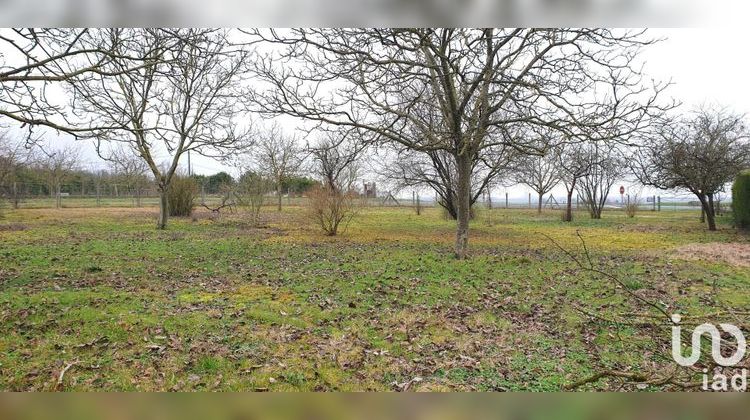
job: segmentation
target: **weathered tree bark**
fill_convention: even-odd
[[[469,227],[471,212],[471,162],[466,151],[465,152],[456,157],[458,161],[457,198],[457,226],[455,250],[455,256],[459,259],[467,259],[468,245]]]
[[[538,194],[538,206],[537,210],[538,214],[540,214],[542,213],[543,201],[543,194],[539,193],[541,194]]]
[[[572,197],[575,190],[575,180],[567,191],[566,206],[566,211],[564,215],[563,221],[571,222],[573,218],[572,211]]]
[[[158,188],[159,189],[160,203],[160,208],[159,217],[157,223],[157,229],[166,229],[168,218],[169,213],[168,192],[168,185],[164,184],[160,184]]]
[[[715,215],[713,207],[713,194],[709,194],[695,193],[701,204],[701,223],[708,222],[708,231],[716,231]]]
[[[706,216],[708,224],[708,228],[711,232],[716,230],[715,213],[715,209],[714,205],[713,194],[707,194],[708,201],[706,208]]]

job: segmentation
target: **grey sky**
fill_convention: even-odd
[[[662,42],[648,47],[641,56],[645,62],[645,72],[657,80],[672,80],[673,84],[669,90],[669,95],[684,103],[680,112],[685,112],[703,103],[724,105],[735,111],[750,114],[750,78],[748,74],[750,59],[746,51],[748,35],[741,24],[729,24],[721,27],[715,26],[696,28],[664,29],[651,29],[648,33],[654,37],[665,38]],[[192,161],[194,172],[200,174],[211,174],[222,170],[233,173],[233,169],[215,160],[193,154]],[[726,21],[739,20],[750,8],[746,3],[730,1],[736,14],[723,13],[722,18]],[[84,155],[93,165],[97,165],[98,160],[91,145],[84,145]],[[528,193],[528,189],[522,186],[516,186],[509,189],[514,197],[523,197]],[[286,120],[283,124],[287,130],[293,129],[293,123]],[[69,144],[72,140],[66,139],[50,138],[54,141]],[[557,188],[552,194],[559,195],[563,192]],[[504,195],[504,189],[494,194]],[[711,16],[707,16],[706,22],[711,22]]]

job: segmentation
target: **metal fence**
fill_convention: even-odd
[[[153,186],[139,187],[116,183],[94,184],[89,183],[52,185],[39,183],[14,183],[9,185],[0,185],[0,194],[3,204],[16,208],[141,207],[158,206],[158,192]],[[427,195],[414,192],[409,196],[402,192],[397,195],[382,191],[377,197],[362,197],[363,205],[374,207],[435,207],[438,203],[438,198],[434,194]],[[642,211],[700,211],[701,207],[697,199],[688,195],[652,195],[638,198],[638,208]],[[536,209],[538,205],[538,198],[536,194],[525,194],[518,191],[509,191],[505,194],[480,197],[476,205],[482,208],[509,209]],[[564,209],[567,205],[565,196],[548,194],[543,197],[543,209],[548,210]],[[605,204],[605,210],[616,210],[623,209],[628,200],[626,196],[616,196]],[[286,205],[304,206],[307,198],[298,195],[292,196],[285,195],[281,201]],[[198,199],[199,203],[210,204],[221,200],[220,196],[201,192]],[[731,203],[727,200],[717,199],[716,206],[719,214],[728,211]],[[573,207],[578,210],[584,210],[587,204],[579,195],[573,199]],[[270,194],[266,204],[271,205],[276,204],[276,197]]]

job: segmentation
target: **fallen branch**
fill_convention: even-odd
[[[60,391],[62,388],[64,377],[68,370],[77,365],[81,362],[77,360],[76,361],[66,364],[61,371],[58,377],[55,388],[56,391]]]

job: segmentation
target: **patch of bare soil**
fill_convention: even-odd
[[[723,261],[735,266],[746,267],[750,267],[750,243],[710,243],[700,244],[696,243],[682,246],[675,249],[675,254],[680,258],[691,260]]]

